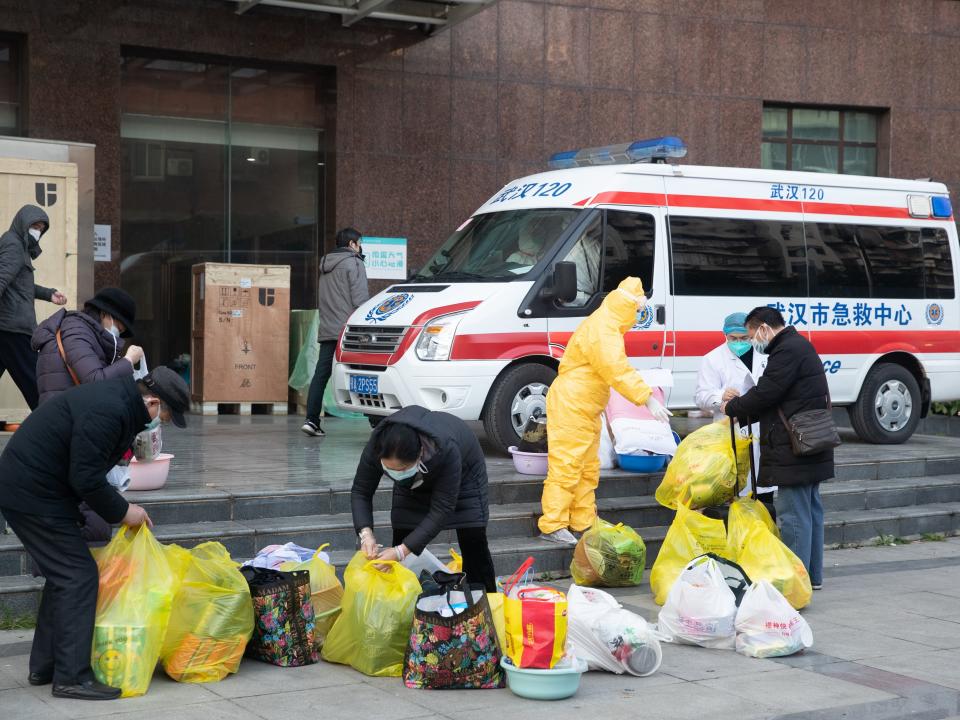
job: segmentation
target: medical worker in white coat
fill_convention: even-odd
[[[728,315],[724,320],[723,331],[725,342],[707,354],[702,360],[698,375],[695,399],[697,406],[702,410],[713,413],[714,421],[726,419],[725,415],[720,409],[722,403],[744,394],[756,385],[767,364],[767,356],[756,352],[751,345],[745,325],[746,313],[739,312]],[[757,487],[758,496],[772,510],[775,487]],[[757,422],[750,427],[754,437],[754,455],[756,463],[759,468],[759,427]],[[742,494],[749,493],[748,487]]]

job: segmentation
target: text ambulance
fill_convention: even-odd
[[[545,412],[545,395],[573,330],[625,276],[639,276],[648,290],[649,306],[624,340],[635,367],[669,369],[675,377],[668,401],[672,409],[692,408],[700,358],[722,342],[722,319],[729,313],[769,304],[812,341],[822,357],[835,405],[847,405],[854,429],[865,441],[894,444],[908,439],[932,401],[960,398],[960,305],[956,292],[958,241],[948,190],[941,183],[802,172],[674,165],[661,160],[683,156],[687,149],[675,137],[562,154],[551,159],[552,171],[511,182],[477,210],[409,281],[388,288],[357,310],[339,340],[334,377],[338,407],[380,417],[412,403],[484,423],[489,439],[502,449],[514,444],[530,415]]]

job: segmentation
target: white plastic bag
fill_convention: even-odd
[[[136,435],[133,445],[134,454],[138,461],[149,462],[157,458],[161,452],[162,448],[162,438],[161,427],[160,426],[147,430],[145,430]]]
[[[625,455],[641,455],[649,453],[672,456],[676,453],[677,443],[669,425],[655,420],[651,420],[627,418],[619,418],[612,421],[611,426],[616,454]]]
[[[716,561],[704,556],[688,564],[670,590],[665,603],[659,614],[658,629],[678,642],[716,649],[733,649],[735,645],[735,622],[737,611],[735,596],[728,586]]]
[[[629,673],[636,676],[649,676],[659,668],[662,658],[659,634],[640,616],[622,608],[610,594],[598,589],[572,585],[567,595],[568,603],[568,623],[567,650],[575,656],[586,661],[591,670],[604,670],[618,674]]]
[[[746,656],[758,658],[780,657],[794,654],[812,646],[813,642],[812,630],[807,622],[769,581],[761,580],[752,585],[746,592],[736,616],[736,651]]]
[[[420,555],[407,555],[401,564],[413,572],[415,576],[419,579],[421,572],[425,572],[431,576],[438,571],[449,572],[449,568],[441,562],[429,550],[425,549]]]
[[[119,492],[125,492],[129,487],[131,480],[129,465],[115,465],[106,475],[107,482]]]
[[[600,465],[601,469],[612,469],[618,467],[618,461],[617,456],[609,430],[605,415],[601,415],[601,432],[599,452]]]
[[[135,381],[143,379],[149,372],[147,362],[144,354],[141,358],[138,368],[134,368],[133,377]]]
[[[315,556],[330,565],[330,559],[327,553],[303,547],[290,542],[283,545],[268,545],[261,549],[254,558],[243,563],[244,566],[249,566],[272,569],[278,569],[284,562],[294,562],[299,563],[307,561]]]

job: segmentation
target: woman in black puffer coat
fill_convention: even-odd
[[[134,344],[127,348],[125,355],[120,356],[124,345],[122,338],[130,337],[135,316],[135,302],[131,296],[119,288],[105,288],[85,304],[83,311],[60,310],[43,322],[33,333],[32,348],[39,353],[37,364],[37,382],[41,403],[53,396],[76,385],[132,375],[134,367],[143,357],[142,349]],[[59,330],[63,351],[61,355],[56,336]]]
[[[38,353],[37,366],[37,383],[40,404],[77,384],[85,384],[132,375],[136,364],[144,357],[140,346],[129,345],[124,356],[120,355],[124,345],[122,338],[131,337],[135,318],[135,301],[129,294],[118,288],[104,288],[85,304],[83,311],[60,310],[39,325],[32,335],[32,347]],[[85,540],[92,543],[109,542],[112,532],[109,524],[83,503],[80,508],[85,524],[81,532]],[[57,341],[58,330],[60,334],[60,345]]]
[[[443,530],[455,528],[467,578],[473,583],[483,584],[488,592],[496,591],[495,573],[486,535],[489,514],[487,469],[483,452],[475,435],[463,421],[447,413],[430,411],[420,406],[409,406],[384,419],[376,427],[361,457],[351,492],[352,515],[362,550],[370,559],[401,560],[408,554],[419,554]],[[373,497],[384,474],[393,479],[393,496],[391,513],[392,547],[380,550],[373,533]]]

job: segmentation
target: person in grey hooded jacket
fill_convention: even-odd
[[[9,230],[0,237],[0,376],[8,370],[31,410],[38,406],[38,393],[36,379],[36,354],[31,347],[31,337],[37,325],[34,304],[35,299],[50,301],[58,305],[66,305],[67,298],[55,289],[43,287],[35,283],[33,261],[41,254],[40,239],[49,228],[49,218],[45,211],[35,205],[25,205],[16,213]]]
[[[369,298],[369,293],[361,243],[362,235],[352,227],[338,231],[336,238],[336,249],[322,257],[319,264],[319,322],[318,341],[320,345],[318,361],[308,394],[306,419],[301,429],[307,435],[318,437],[325,434],[320,425],[324,391],[331,374],[336,345],[342,329],[352,312]]]

